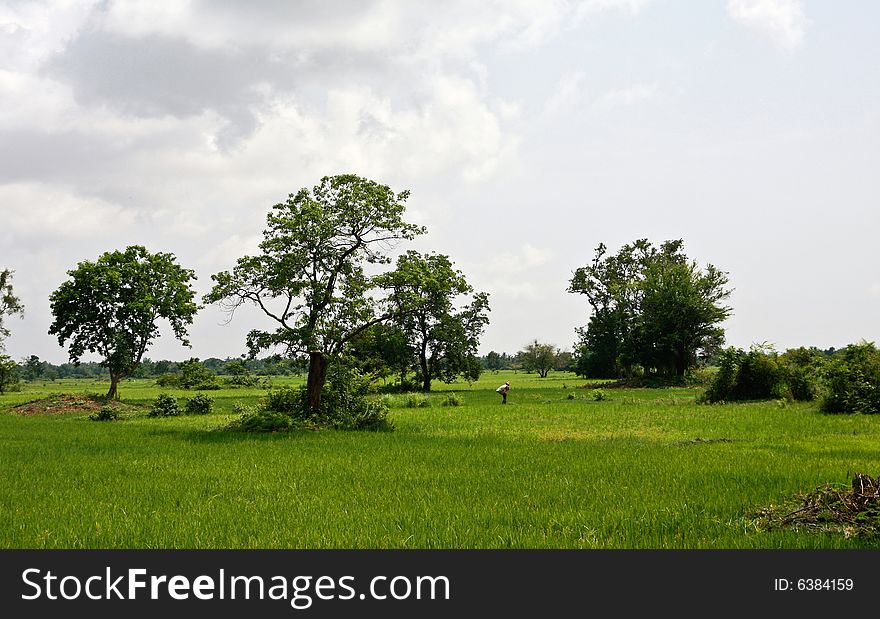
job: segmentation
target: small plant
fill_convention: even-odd
[[[269,391],[265,407],[269,410],[288,414],[299,413],[304,409],[304,403],[302,394],[297,390],[287,387],[283,387],[279,389]]]
[[[427,408],[431,406],[429,399],[425,395],[417,393],[410,393],[406,395],[404,402],[405,407],[410,408]]]
[[[450,406],[455,407],[463,405],[463,399],[458,394],[454,393],[449,393],[441,403],[442,406]]]
[[[575,394],[573,393],[568,393],[567,398],[569,400],[575,400],[576,398]]]
[[[177,416],[181,414],[181,411],[175,398],[167,394],[162,393],[156,398],[150,411],[148,414],[149,417],[162,417]]]
[[[108,405],[105,405],[97,412],[91,414],[87,417],[93,421],[115,421],[119,418],[118,413],[114,408]]]
[[[286,432],[292,429],[293,425],[293,419],[290,415],[260,408],[236,406],[235,410],[242,413],[240,417],[236,419],[226,426],[226,430],[244,432]]]
[[[609,399],[609,397],[606,391],[602,389],[596,388],[598,389],[593,389],[592,394],[592,399],[595,401],[605,401]]]
[[[199,415],[211,413],[213,408],[213,398],[210,397],[204,394],[197,394],[197,395],[186,400],[185,409],[186,414],[191,415]]]

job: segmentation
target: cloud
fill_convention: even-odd
[[[769,38],[778,46],[787,51],[793,51],[801,45],[804,39],[808,25],[808,21],[801,0],[728,0],[727,9],[729,16],[749,28]]]
[[[563,75],[557,82],[554,88],[553,92],[547,100],[544,107],[545,114],[551,115],[569,111],[574,108],[578,107],[583,101],[585,96],[582,85],[586,76],[582,71],[575,71]]]
[[[657,89],[655,85],[639,84],[623,88],[610,90],[597,99],[594,103],[595,108],[610,109],[630,106],[640,102],[654,98],[657,94]]]

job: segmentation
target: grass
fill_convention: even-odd
[[[28,384],[23,392],[0,395],[0,546],[7,548],[875,548],[878,542],[828,533],[757,530],[750,517],[755,511],[826,483],[847,484],[853,473],[877,474],[880,469],[880,419],[872,416],[829,416],[817,412],[815,405],[766,402],[708,406],[695,404],[695,389],[605,389],[610,399],[595,402],[590,385],[572,375],[552,374],[546,379],[512,373],[486,374],[475,384],[436,385],[429,407],[408,408],[403,395],[390,396],[395,433],[320,431],[270,435],[244,435],[215,431],[232,419],[234,403],[255,403],[264,390],[231,389],[207,392],[214,400],[214,414],[162,419],[146,418],[146,409],[160,391],[187,398],[195,393],[157,388],[152,381],[128,381],[120,387],[126,408],[117,422],[89,422],[85,413],[21,416],[10,410],[13,405],[61,392],[100,393],[107,385],[86,380]],[[493,388],[510,379],[509,405],[503,406]],[[461,399],[461,406],[441,406],[451,390]]]

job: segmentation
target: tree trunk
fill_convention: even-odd
[[[122,377],[118,374],[111,373],[111,383],[110,388],[106,396],[109,399],[115,400],[119,399],[118,390],[118,384],[121,378]]]
[[[321,351],[311,351],[308,377],[307,382],[308,405],[311,411],[315,411],[319,409],[320,405],[322,390],[325,383],[328,363],[327,359]]]

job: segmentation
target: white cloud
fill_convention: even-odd
[[[575,71],[563,75],[557,82],[553,92],[547,100],[544,107],[545,114],[551,115],[570,111],[582,104],[585,96],[582,85],[586,76],[582,71]]]
[[[623,88],[610,90],[597,99],[594,103],[595,107],[606,109],[624,107],[654,98],[657,94],[657,89],[655,85],[639,84]]]
[[[805,36],[808,25],[808,21],[801,0],[728,0],[727,9],[729,16],[747,27],[768,37],[779,47],[788,51],[792,51],[801,45]]]

